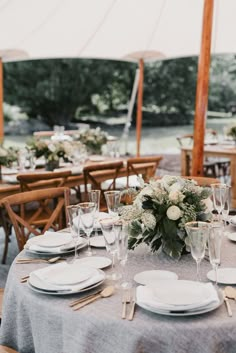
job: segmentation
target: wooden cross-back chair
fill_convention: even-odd
[[[148,182],[150,178],[154,177],[158,166],[163,157],[159,155],[157,156],[150,156],[138,157],[134,157],[127,159],[127,185],[125,186],[129,187],[130,186],[129,181],[130,175],[134,175],[139,176],[140,174],[138,167],[142,164],[143,164],[145,168],[145,164],[147,168],[150,164],[151,168],[148,168],[146,172],[142,176],[145,182]]]
[[[182,176],[182,178],[190,180],[192,180],[196,181],[199,186],[210,186],[212,184],[216,184],[220,183],[220,180],[216,178],[206,177],[190,176]]]
[[[2,203],[14,228],[18,244],[20,252],[31,234],[36,236],[42,234],[48,229],[52,229],[56,231],[66,227],[66,206],[69,205],[69,197],[70,189],[63,187],[59,187],[57,188],[53,188],[29,191],[6,197],[2,201]],[[33,202],[39,206],[34,209],[23,213],[16,211],[16,206],[26,205]]]
[[[83,170],[84,179],[85,187],[85,199],[88,200],[88,184],[91,184],[92,189],[96,189],[101,190],[100,210],[106,210],[106,204],[104,195],[104,191],[109,190],[116,190],[116,180],[119,175],[119,173],[123,166],[123,161],[115,161],[113,162],[105,163],[101,163],[85,166]],[[110,180],[107,186],[106,184],[106,189],[103,190],[102,185],[103,180],[104,182],[104,175],[108,175],[106,180]]]

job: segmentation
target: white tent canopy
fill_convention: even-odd
[[[89,58],[100,58],[122,60],[131,52],[156,50],[161,53],[167,58],[195,55],[199,56],[203,7],[203,0],[39,0],[0,0],[0,50],[19,50],[25,52],[27,58],[60,58],[64,57]],[[234,38],[236,31],[236,22],[234,17],[236,12],[236,0],[217,0],[215,4],[215,20],[213,34],[216,38],[213,42],[213,52],[218,53],[236,52],[236,42]],[[12,58],[6,57],[6,61],[14,59],[14,54]]]

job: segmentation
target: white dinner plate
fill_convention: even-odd
[[[107,267],[111,265],[112,262],[110,258],[106,257],[92,256],[88,257],[86,257],[76,260],[75,262],[85,266],[94,267],[92,268],[102,269]]]
[[[217,272],[218,279],[218,283],[225,284],[236,284],[236,268],[219,268]],[[207,273],[207,278],[214,282],[215,282],[215,274],[214,270],[212,270]]]
[[[90,238],[90,245],[93,247],[101,248],[105,248],[106,247],[105,242],[104,236],[100,235],[102,236],[94,236]]]
[[[73,240],[70,232],[45,232],[44,235],[42,235],[31,238],[27,241],[27,245],[33,245],[31,244],[37,245],[41,247],[47,247],[45,248],[52,247],[58,247],[71,243],[72,241]]]
[[[38,255],[47,256],[51,257],[53,255],[68,254],[74,252],[74,245],[72,245],[71,248],[66,249],[62,250],[59,252],[53,251],[53,250],[49,252],[47,251],[48,252],[43,251],[43,249],[42,247],[42,251],[36,250],[31,250],[25,246],[24,249],[25,247],[26,252],[30,253],[31,254]],[[84,248],[86,245],[87,247],[87,240],[82,238],[81,241],[81,243],[77,246],[77,250]]]
[[[231,233],[227,232],[227,238],[230,240],[235,242],[236,240],[236,233],[234,232],[235,233]]]
[[[29,288],[38,293],[43,294],[59,296],[65,295],[69,295],[77,293],[81,293],[87,291],[88,291],[101,285],[105,280],[105,272],[104,274],[104,278],[100,281],[92,285],[82,289],[78,290],[48,290],[40,288],[31,283],[29,279],[27,282]],[[98,270],[102,272],[104,271]]]
[[[138,283],[144,285],[152,285],[157,281],[163,280],[178,279],[178,277],[176,273],[170,271],[158,270],[150,270],[148,271],[144,271],[139,273],[134,276],[134,280]]]
[[[207,306],[203,308],[196,309],[189,311],[182,311],[178,312],[174,311],[168,311],[162,310],[148,306],[147,304],[137,302],[137,306],[138,305],[144,309],[149,311],[155,313],[162,315],[169,316],[174,316],[181,317],[198,315],[206,313],[214,310],[221,306],[223,302],[223,295],[221,290],[219,290],[218,293],[219,298],[219,302],[214,303],[211,305]]]

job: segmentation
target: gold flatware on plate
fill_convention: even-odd
[[[126,319],[126,315],[127,303],[130,303],[131,298],[130,291],[131,290],[125,289],[123,293],[122,300],[122,319]]]
[[[16,264],[20,264],[35,263],[48,263],[52,264],[57,262],[58,261],[63,261],[63,259],[62,258],[58,256],[59,257],[48,258],[50,259],[36,258],[20,258],[16,260]]]
[[[229,300],[226,295],[225,290],[223,290],[223,294],[224,300],[228,314],[229,317],[232,317],[232,312],[231,307],[229,301]]]
[[[136,289],[133,289],[132,297],[131,302],[131,307],[130,312],[128,318],[128,320],[132,321],[134,316],[135,311],[136,299]]]
[[[227,298],[236,300],[236,289],[230,286],[226,286],[224,290],[225,292],[225,296],[226,294]]]
[[[78,310],[87,305],[95,301],[100,298],[106,298],[111,296],[114,292],[114,286],[109,286],[105,288],[98,294],[93,295],[92,297],[87,300],[84,301],[75,305],[73,308],[74,311]]]

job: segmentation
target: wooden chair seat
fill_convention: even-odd
[[[0,353],[17,353],[19,352],[11,348],[6,346],[0,345]]]
[[[23,248],[30,235],[38,235],[43,234],[46,230],[51,229],[56,231],[66,227],[67,223],[66,218],[66,206],[69,205],[69,194],[70,192],[68,188],[60,187],[40,190],[28,191],[20,194],[9,196],[3,199],[2,203],[14,228],[20,252]],[[38,206],[35,210],[25,211],[25,206],[33,202],[37,202]],[[20,206],[20,211],[19,213],[15,211],[15,206]]]

